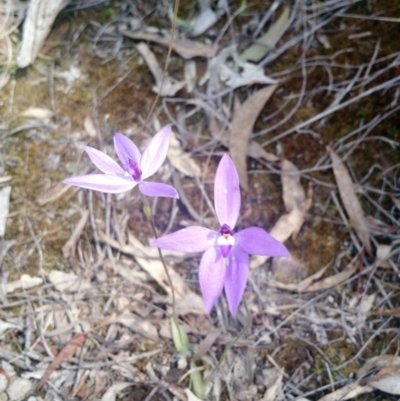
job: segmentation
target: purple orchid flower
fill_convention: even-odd
[[[241,201],[238,175],[235,167],[229,155],[224,155],[219,164],[215,177],[214,194],[216,212],[221,228],[216,232],[203,227],[192,226],[154,240],[151,245],[166,249],[184,252],[204,252],[200,262],[199,271],[199,280],[205,306],[205,312],[209,313],[224,287],[230,311],[234,316],[238,310],[247,282],[249,271],[249,254],[277,257],[279,256],[290,257],[290,253],[283,244],[274,238],[263,229],[256,227],[250,227],[236,233],[233,231],[239,215]]]
[[[63,181],[63,183],[76,186],[108,193],[120,193],[131,190],[139,183],[139,189],[144,195],[151,196],[157,196],[179,198],[176,190],[169,185],[161,183],[149,182],[143,181],[156,173],[166,158],[171,132],[171,126],[165,126],[152,138],[142,155],[134,143],[128,138],[120,133],[117,133],[114,137],[114,144],[116,152],[121,162],[123,167],[119,166],[116,162],[103,152],[88,146],[84,148],[92,161],[104,174],[92,174],[68,178]]]

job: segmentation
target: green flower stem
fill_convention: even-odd
[[[172,317],[175,323],[178,324],[178,321],[176,311],[176,301],[174,288],[170,274],[164,259],[160,248],[157,248],[159,256],[165,271],[171,291],[172,303]],[[146,216],[149,221],[153,231],[154,236],[157,240],[158,236],[157,231],[155,225],[150,206],[148,199],[144,195],[142,197],[144,204],[143,209]]]

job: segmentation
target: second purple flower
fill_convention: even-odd
[[[84,149],[98,169],[105,174],[92,174],[68,178],[62,181],[67,184],[108,193],[119,193],[127,191],[139,184],[139,189],[144,195],[151,196],[172,197],[177,198],[179,197],[176,191],[172,186],[166,184],[144,181],[149,177],[156,173],[163,163],[167,154],[171,133],[171,126],[165,126],[152,138],[142,155],[134,143],[127,137],[119,133],[114,136],[114,144],[116,152],[122,164],[122,167],[118,164],[106,154],[94,148],[87,146]]]

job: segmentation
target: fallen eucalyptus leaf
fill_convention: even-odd
[[[244,61],[251,61],[256,63],[260,61],[264,56],[274,48],[276,44],[282,36],[287,28],[290,15],[290,7],[285,7],[283,11],[277,20],[271,26],[266,34],[256,40],[256,43],[252,45],[248,48],[240,55],[240,59]]]
[[[355,230],[357,235],[364,246],[368,254],[372,254],[371,244],[370,242],[368,226],[363,210],[355,191],[354,185],[346,168],[337,154],[329,147],[326,147],[329,153],[333,164],[333,169],[342,202],[347,213]]]
[[[172,49],[177,53],[184,59],[190,59],[196,57],[201,57],[210,58],[214,56],[218,50],[217,46],[205,44],[198,42],[189,40],[181,39],[175,39],[172,45]],[[120,29],[120,33],[123,35],[133,39],[148,41],[157,43],[167,48],[170,46],[170,40],[169,35],[161,35],[146,31],[129,31],[125,29]]]
[[[239,108],[234,115],[230,132],[229,147],[230,154],[238,172],[240,184],[244,190],[248,191],[247,163],[246,162],[249,142],[253,127],[259,115],[265,104],[273,94],[277,87],[277,85],[271,85],[260,90],[254,93],[246,99],[246,100]]]

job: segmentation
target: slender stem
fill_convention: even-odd
[[[227,353],[240,339],[249,328],[251,325],[252,321],[252,317],[249,310],[246,302],[244,298],[243,297],[243,302],[245,307],[246,313],[248,317],[248,321],[246,324],[239,333],[234,339],[233,341],[227,344],[217,364],[214,368],[210,376],[210,380],[221,365],[225,359],[227,355]]]
[[[177,324],[178,322],[176,311],[176,301],[174,288],[170,274],[164,259],[160,248],[157,248],[159,256],[165,271],[171,291],[172,303],[172,318]],[[150,205],[148,200],[144,195],[142,197],[144,204],[144,211],[146,216],[149,221],[153,231],[153,233],[156,239],[158,238],[157,230],[154,221]]]

